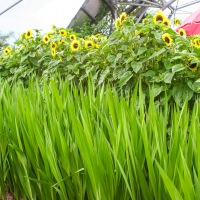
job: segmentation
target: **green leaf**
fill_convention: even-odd
[[[186,100],[190,100],[192,97],[193,96],[193,92],[191,88],[187,85],[183,83],[181,84],[182,83],[174,85],[173,89],[172,90],[172,94],[176,103],[180,106],[183,105],[184,101]]]
[[[133,76],[131,71],[128,71],[124,73],[120,79],[119,83],[120,87],[126,84],[131,77]]]
[[[168,72],[164,77],[164,82],[167,83],[171,83],[171,81],[174,75],[174,73],[172,73]]]
[[[142,54],[146,51],[147,51],[147,47],[139,47],[137,54],[137,55],[141,55]]]
[[[173,73],[184,70],[186,68],[182,65],[184,64],[177,64],[173,66],[172,69],[172,73]]]
[[[153,53],[147,60],[149,60],[162,54],[167,50],[164,48],[163,48],[158,51]]]
[[[25,61],[28,57],[28,55],[26,55],[22,57],[20,61],[21,63]]]
[[[140,62],[132,61],[131,64],[131,66],[134,72],[137,73],[142,67],[142,62]]]
[[[172,180],[170,180],[170,179],[166,173],[161,167],[157,161],[156,160],[156,164],[159,170],[161,176],[163,180],[165,186],[172,200],[182,200],[181,194],[179,192],[175,186]]]
[[[109,75],[110,71],[110,69],[109,68],[105,69],[100,75],[100,78],[98,84],[99,85],[104,82],[105,78]]]
[[[153,91],[154,97],[158,96],[163,90],[163,86],[161,86],[157,84],[153,86]]]
[[[108,55],[107,60],[112,63],[113,62],[115,61],[116,56],[112,55]]]
[[[143,73],[142,72],[142,76],[151,77],[155,75],[155,72],[152,70],[148,70],[147,72]]]
[[[113,34],[111,34],[108,40],[108,45],[118,44],[119,40],[119,39],[121,36],[121,32],[120,31],[117,31],[113,32]]]

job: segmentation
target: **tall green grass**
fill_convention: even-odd
[[[16,199],[36,199],[91,200],[119,200],[140,199],[151,200],[170,199],[174,200],[181,199],[200,199],[200,109],[200,104],[196,103],[192,111],[187,108],[187,101],[181,109],[176,105],[170,108],[166,99],[163,107],[157,108],[152,97],[154,92],[150,91],[150,104],[146,107],[145,98],[140,87],[136,87],[134,92],[128,97],[119,96],[115,90],[108,87],[103,87],[96,91],[91,83],[87,91],[80,87],[71,86],[67,82],[54,80],[42,87],[36,82],[31,82],[27,88],[20,84],[16,84],[12,88],[7,84],[3,84],[0,93],[0,196],[4,195],[7,190],[13,192]]]

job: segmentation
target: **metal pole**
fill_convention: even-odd
[[[18,1],[6,9],[0,13],[0,15],[4,14],[6,12],[16,5],[22,1],[23,0],[20,0]]]
[[[171,1],[165,4],[164,5],[162,9],[163,10],[164,10],[171,5],[171,4],[175,2],[177,0],[171,0]]]
[[[189,3],[184,4],[177,7],[177,10],[181,9],[188,6],[192,5],[196,3],[199,3],[200,1],[200,0],[196,0],[194,1],[193,1]]]

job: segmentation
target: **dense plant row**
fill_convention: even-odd
[[[123,97],[119,97],[117,91],[108,87],[101,87],[96,91],[94,86],[90,83],[86,93],[83,88],[78,88],[65,81],[53,80],[41,87],[38,82],[31,82],[27,88],[20,84],[15,84],[12,88],[6,83],[1,90],[0,97],[0,175],[0,196],[4,194],[6,190],[12,191],[17,199],[21,196],[24,200],[28,199],[53,200],[61,199],[66,200],[78,199],[82,200],[89,199],[116,199],[123,200],[134,199],[158,200],[163,199],[167,200],[196,199],[200,199],[200,183],[199,179],[200,169],[199,155],[200,141],[199,133],[200,121],[200,105],[197,101],[191,114],[185,101],[183,108],[173,107],[171,111],[166,97],[164,102],[165,106],[160,108],[155,107],[153,95],[153,90],[150,90],[150,102],[149,107],[145,107],[145,98],[140,87],[136,87],[128,100]]]
[[[85,82],[90,74],[97,85],[108,82],[118,88],[133,89],[139,78],[147,86],[154,85],[155,91],[155,96],[163,96],[165,90],[167,90],[170,99],[171,95],[180,106],[185,98],[191,99],[196,97],[200,89],[200,70],[199,65],[200,49],[200,40],[199,36],[187,37],[185,31],[181,28],[177,34],[170,26],[170,22],[160,10],[153,16],[149,15],[143,21],[143,23],[135,24],[133,17],[127,17],[124,12],[115,22],[116,30],[107,38],[100,34],[98,34],[81,38],[71,30],[53,27],[53,31],[44,35],[38,30],[33,31],[29,30],[15,43],[17,47],[12,49],[9,45],[0,56],[0,74],[2,78],[11,81],[17,79],[21,79],[26,83],[31,75],[39,76],[43,79],[48,79],[53,73],[58,72],[63,77],[68,80],[72,80],[74,83]]]

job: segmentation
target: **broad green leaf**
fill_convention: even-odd
[[[158,51],[153,53],[147,60],[149,60],[158,56],[164,53],[166,50],[167,49],[163,48]]]
[[[133,75],[131,71],[128,71],[124,73],[120,78],[119,83],[120,87],[126,84],[130,79]]]
[[[178,72],[184,70],[185,68],[186,67],[182,65],[184,64],[177,64],[173,66],[172,69],[172,73]]]
[[[99,82],[98,80],[98,85],[102,84],[107,76],[109,75],[110,71],[110,69],[108,68],[104,70],[100,75]]]
[[[181,106],[186,100],[190,100],[191,99],[193,95],[193,91],[186,85],[184,83],[182,84],[178,84],[174,85],[173,89],[172,90],[172,94],[176,103]]]
[[[131,66],[134,72],[136,73],[141,69],[143,65],[142,66],[142,62],[140,62],[132,61],[131,64]]]
[[[172,73],[168,72],[164,77],[164,82],[167,83],[171,83],[172,79],[174,75],[174,73]]]
[[[147,47],[139,47],[137,54],[138,56],[142,54],[148,50]]]

